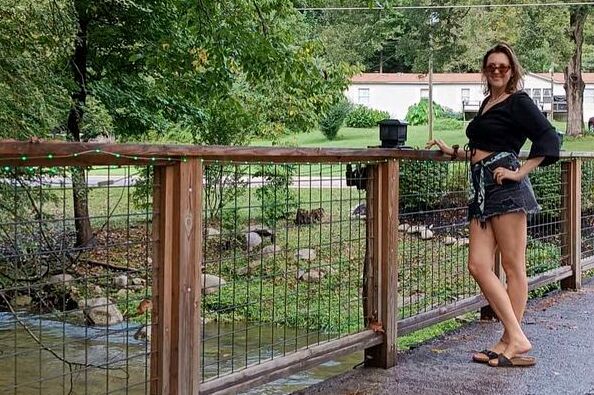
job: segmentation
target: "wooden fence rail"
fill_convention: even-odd
[[[135,164],[155,164],[153,204],[153,235],[155,242],[153,254],[153,321],[151,347],[151,394],[201,394],[235,392],[305,369],[341,355],[365,349],[365,365],[388,368],[396,363],[396,336],[487,306],[485,299],[480,294],[399,321],[397,315],[398,260],[399,176],[399,163],[404,160],[450,160],[437,152],[375,148],[365,149],[245,148],[159,145],[110,145],[79,143],[33,143],[6,141],[0,143],[0,165],[27,166],[75,166]],[[339,339],[317,345],[201,383],[200,374],[200,311],[201,295],[200,266],[202,250],[202,220],[203,160],[291,163],[347,163],[353,161],[382,161],[369,166],[367,189],[367,246],[364,273],[364,314],[368,329]],[[581,161],[594,159],[594,153],[564,153],[562,192],[563,217],[562,224],[562,266],[530,279],[530,289],[560,280],[563,289],[580,289],[582,271],[594,268],[594,257],[581,258]]]

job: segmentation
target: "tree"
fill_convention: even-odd
[[[570,8],[570,26],[568,30],[569,37],[573,43],[574,49],[567,65],[564,70],[565,80],[564,86],[566,91],[567,105],[567,121],[566,134],[576,136],[582,134],[584,126],[583,119],[583,94],[585,86],[582,76],[582,51],[584,26],[586,22],[588,15],[591,10],[591,6],[574,6]]]
[[[113,134],[120,141],[168,141],[215,144],[243,144],[256,135],[272,138],[283,133],[306,131],[316,126],[319,117],[343,92],[354,69],[342,63],[333,64],[324,60],[319,42],[301,34],[306,27],[303,17],[289,0],[237,1],[143,0],[47,0],[36,3],[11,0],[15,3],[1,9],[2,48],[8,48],[12,58],[5,59],[0,76],[0,90],[8,94],[0,100],[0,130],[10,130],[4,137],[44,136],[55,130],[63,130],[69,141],[86,141],[104,133]],[[78,245],[83,245],[93,238],[88,217],[85,172],[81,169],[73,169],[73,191]],[[41,107],[45,111],[35,115],[31,108]],[[18,91],[12,82],[18,76]]]

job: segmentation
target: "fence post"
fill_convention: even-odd
[[[561,254],[564,265],[571,266],[572,270],[572,276],[561,281],[561,288],[566,289],[577,290],[581,288],[581,279],[582,275],[581,264],[581,180],[582,176],[581,159],[577,158],[574,158],[562,164],[562,199],[563,215],[561,223],[562,245]]]
[[[367,227],[366,266],[364,282],[364,293],[367,297],[364,301],[366,314],[365,321],[368,326],[377,328],[381,324],[384,339],[383,343],[365,350],[365,366],[389,368],[396,364],[397,310],[398,272],[397,252],[398,248],[398,217],[399,161],[391,160],[387,162],[368,167],[367,194]]]
[[[200,267],[202,246],[202,166],[199,159],[192,158],[172,166],[156,167],[155,176],[153,234],[155,242],[153,252],[153,301],[151,355],[151,394],[198,394],[200,382],[200,304],[201,290]]]

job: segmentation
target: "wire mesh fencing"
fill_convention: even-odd
[[[179,377],[170,356],[191,362],[196,355],[199,363],[179,376],[194,374],[206,392],[231,387],[226,381],[241,382],[245,370],[264,364],[285,363],[298,354],[302,364],[310,357],[303,350],[322,353],[326,344],[346,344],[359,349],[372,347],[382,341],[376,330],[389,315],[366,310],[388,304],[380,277],[390,277],[383,261],[398,262],[398,286],[392,288],[397,319],[416,319],[409,329],[428,324],[420,319],[432,315],[432,323],[443,318],[438,313],[444,307],[456,306],[455,312],[472,309],[457,302],[473,299],[481,293],[468,272],[468,162],[400,159],[398,167],[394,158],[365,161],[333,157],[319,160],[326,163],[266,162],[202,159],[197,153],[193,158],[177,157],[159,165],[80,168],[59,166],[50,167],[2,166],[0,175],[0,393],[146,393],[174,385],[180,388],[194,380]],[[528,276],[537,276],[570,264],[572,218],[568,208],[572,182],[569,159],[533,172],[530,177],[542,212],[528,217]],[[584,260],[593,256],[593,161],[583,160],[581,183],[581,247]],[[396,206],[385,203],[391,177],[398,178],[398,221],[389,213]],[[182,277],[182,267],[196,283],[201,278],[202,297],[198,305],[185,295],[192,289]],[[203,223],[187,240],[181,237],[188,228],[186,206]],[[184,341],[199,341],[201,345],[183,351]],[[385,251],[394,251],[398,259],[381,258]],[[397,241],[397,250],[384,247]]]
[[[203,280],[204,297],[202,303],[202,379],[206,380],[242,369],[249,365],[284,356],[301,348],[336,339],[361,330],[365,326],[362,314],[362,276],[366,238],[366,196],[364,188],[367,178],[362,163],[289,164],[213,162],[205,165]]]
[[[467,266],[468,231],[467,220],[468,178],[468,164],[464,162],[447,162],[402,160],[400,168],[399,267],[399,279],[398,302],[400,309],[400,318],[408,318],[477,293],[478,288],[468,273]]]
[[[151,290],[150,266],[152,245],[151,234],[150,188],[135,188],[141,174],[150,175],[151,167],[96,167],[92,168],[3,166],[0,174],[0,393],[26,394],[121,393],[149,393],[149,346],[145,334],[150,332],[149,311],[142,306],[150,304]]]
[[[581,253],[582,259],[594,259],[594,160],[583,159],[582,164],[581,191]]]

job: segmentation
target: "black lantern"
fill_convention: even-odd
[[[381,148],[389,148],[402,147],[406,143],[407,135],[407,122],[396,119],[387,119],[379,122],[380,134]]]

